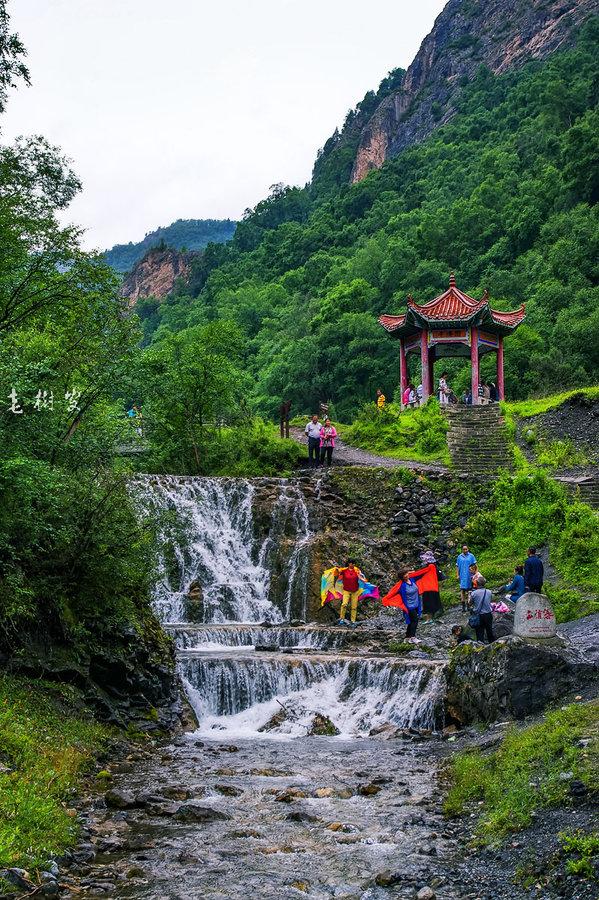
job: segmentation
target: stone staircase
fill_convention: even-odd
[[[599,474],[590,474],[578,476],[557,476],[555,480],[563,484],[572,496],[578,498],[583,502],[595,509],[599,511]]]
[[[509,446],[503,418],[497,403],[484,406],[466,406],[458,405],[450,407],[445,411],[450,427],[446,437],[453,465],[458,472],[481,477],[491,477],[500,469],[513,470],[513,458]]]

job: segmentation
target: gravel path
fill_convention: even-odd
[[[334,463],[344,465],[380,466],[386,468],[403,467],[423,471],[447,472],[448,468],[440,464],[430,464],[421,463],[410,460],[400,459],[377,455],[348,445],[337,437],[333,458]],[[307,439],[302,429],[297,427],[291,427],[289,436],[302,445],[307,446]]]

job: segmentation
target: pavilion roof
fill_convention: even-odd
[[[449,287],[444,293],[424,304],[418,304],[410,294],[407,299],[407,312],[401,315],[382,315],[378,321],[388,333],[398,336],[403,336],[417,332],[428,325],[449,327],[459,325],[482,325],[489,330],[504,334],[512,331],[525,319],[525,306],[521,305],[518,309],[510,312],[502,312],[491,309],[487,290],[479,301],[474,299],[457,288],[453,273],[450,277]]]

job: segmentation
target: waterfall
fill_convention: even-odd
[[[288,479],[193,478],[169,476],[136,476],[130,488],[142,518],[155,524],[158,543],[158,576],[154,594],[155,610],[176,643],[181,677],[200,724],[199,732],[206,736],[264,737],[265,728],[269,736],[306,736],[317,713],[330,718],[343,737],[364,736],[379,725],[433,729],[442,721],[443,666],[423,660],[410,660],[350,651],[352,631],[322,626],[289,626],[294,617],[305,618],[312,532],[301,485]]]
[[[230,736],[249,736],[258,732],[282,709],[290,712],[274,729],[278,734],[305,735],[316,713],[323,713],[330,717],[343,736],[366,735],[372,728],[387,722],[399,727],[436,728],[442,715],[441,703],[443,684],[442,667],[388,659],[324,658],[240,657],[223,659],[187,656],[184,652],[181,657],[181,671],[188,694],[200,722],[200,729],[203,734],[227,732]]]
[[[347,630],[324,628],[288,628],[273,626],[266,628],[252,626],[208,625],[187,627],[179,626],[167,629],[172,635],[178,650],[193,650],[207,652],[228,648],[233,649],[244,647],[245,649],[268,646],[315,650],[336,650],[342,648],[349,640],[351,633]]]
[[[255,622],[281,623],[294,615],[305,616],[308,563],[307,547],[311,536],[306,505],[299,487],[283,479],[279,480],[268,533],[263,537],[257,535],[254,519],[255,483],[245,479],[156,476],[140,476],[133,480],[132,492],[141,514],[152,517],[157,524],[159,549],[158,563],[159,576],[155,591],[155,609],[163,623],[182,623],[188,620],[187,606],[190,589],[195,588],[200,599],[200,620],[206,623]],[[278,590],[273,578],[274,570],[285,590]]]

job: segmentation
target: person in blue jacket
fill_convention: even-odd
[[[409,570],[401,570],[398,574],[401,584],[399,592],[405,607],[404,616],[407,626],[406,635],[406,639],[413,639],[415,636],[419,620],[422,614],[422,600],[417,585],[409,576]]]
[[[516,565],[513,578],[511,583],[505,585],[499,589],[498,593],[506,593],[511,595],[506,599],[510,599],[512,602],[516,602],[526,591],[524,576],[524,567],[521,565]]]
[[[476,557],[469,550],[468,546],[465,543],[462,548],[462,552],[457,556],[456,564],[457,576],[459,580],[461,596],[462,611],[466,611],[470,598],[470,592],[472,589],[472,578],[470,570],[470,566],[476,564]]]
[[[528,550],[528,557],[525,562],[524,567],[524,577],[526,588],[530,591],[542,593],[542,589],[544,577],[544,568],[541,560],[536,553],[536,548],[530,547]]]

